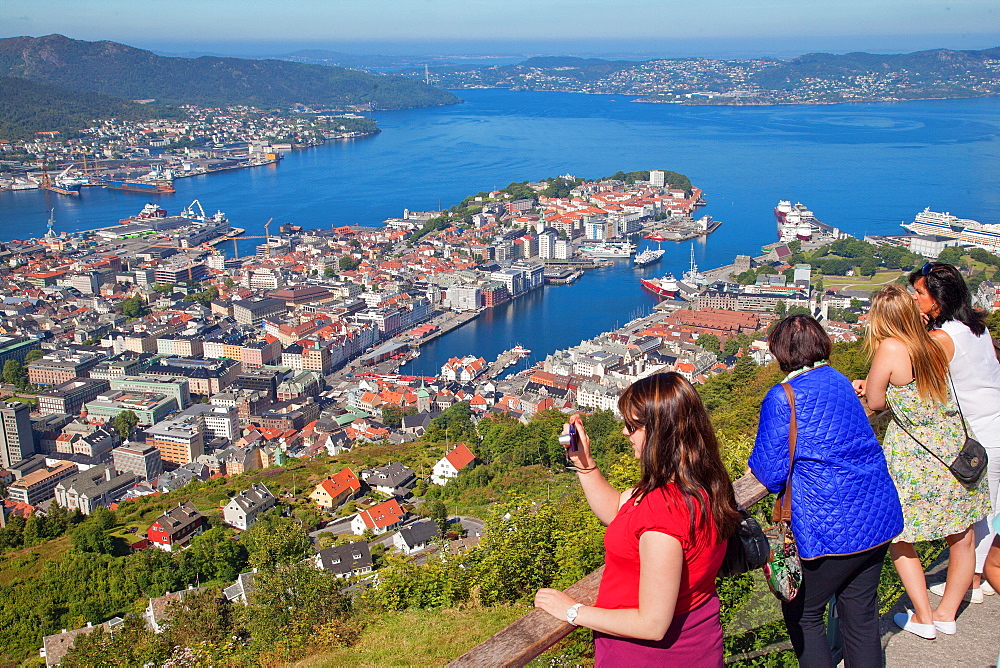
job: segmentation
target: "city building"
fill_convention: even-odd
[[[197,419],[188,418],[180,420],[171,420],[162,422],[146,429],[146,444],[157,448],[163,461],[178,466],[193,462],[205,453],[204,429]]]
[[[13,360],[17,361],[23,365],[28,352],[32,350],[40,349],[40,340],[32,338],[24,338],[5,336],[0,336],[0,370],[8,360]]]
[[[68,510],[78,510],[85,515],[89,515],[97,507],[108,507],[122,497],[126,491],[136,483],[138,478],[130,473],[116,475],[113,467],[107,464],[102,464],[57,482],[54,492],[55,501]]]
[[[178,410],[178,406],[175,398],[160,394],[111,390],[99,395],[84,406],[89,420],[103,423],[111,421],[120,413],[127,410],[132,411],[138,418],[138,424],[144,426],[153,425],[167,417],[169,414]]]
[[[17,401],[11,401],[0,404],[0,466],[5,469],[9,469],[16,463],[26,459],[36,452],[35,441],[30,418],[30,409],[28,405]]]
[[[76,474],[79,468],[72,462],[61,462],[52,467],[44,467],[33,471],[23,476],[8,487],[8,498],[15,502],[25,503],[34,506],[54,497],[56,485],[62,480]]]
[[[242,300],[233,302],[233,316],[240,325],[258,326],[269,316],[280,313],[284,313],[286,309],[285,302],[278,299],[267,298],[256,300]]]
[[[39,402],[38,409],[41,414],[64,413],[75,415],[79,413],[84,404],[97,398],[99,394],[109,389],[108,381],[89,378],[77,378],[72,380],[39,392],[37,396]]]
[[[41,386],[51,386],[66,383],[76,378],[88,376],[88,371],[102,360],[104,356],[94,353],[78,353],[67,351],[58,350],[51,352],[27,365],[28,378],[31,383]]]
[[[174,398],[179,409],[184,409],[191,405],[189,382],[185,377],[161,377],[153,378],[135,375],[129,375],[110,380],[110,389],[126,392],[132,392],[150,394],[160,394]]]
[[[219,392],[228,387],[241,372],[242,366],[239,361],[232,359],[162,358],[142,372],[142,376],[150,378],[171,379],[182,377],[188,380],[190,393],[210,396]]]
[[[128,442],[112,451],[113,462],[115,470],[120,474],[131,474],[142,480],[153,480],[163,472],[162,460],[160,450],[152,444],[136,442]]]

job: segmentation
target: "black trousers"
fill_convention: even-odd
[[[802,561],[803,581],[798,595],[790,603],[782,603],[782,611],[794,650],[801,666],[805,668],[832,668],[833,663],[823,618],[827,604],[832,596],[836,595],[843,646],[843,657],[846,668],[865,668],[884,665],[879,632],[878,585],[885,555],[889,547],[888,543],[858,554],[826,557]]]

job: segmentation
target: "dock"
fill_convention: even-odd
[[[484,374],[486,377],[495,378],[506,369],[515,364],[520,360],[530,354],[530,350],[518,346],[514,348],[503,352],[498,357],[488,368]]]

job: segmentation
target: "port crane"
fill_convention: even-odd
[[[233,243],[234,259],[239,259],[237,243],[238,239],[266,239],[267,253],[269,258],[271,255],[271,248],[270,241],[271,237],[269,233],[269,226],[273,221],[273,216],[264,225],[266,235],[236,236],[231,237]]]

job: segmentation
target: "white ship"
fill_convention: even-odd
[[[789,242],[793,240],[808,241],[813,237],[815,217],[812,211],[800,203],[793,205],[787,200],[780,200],[774,211],[777,223],[779,237],[782,242]]]
[[[638,267],[643,267],[658,261],[665,253],[665,251],[661,249],[647,249],[635,256],[633,260],[634,265]]]
[[[943,213],[931,211],[929,207],[916,215],[914,222],[908,224],[902,223],[903,228],[916,234],[925,235],[936,235],[982,246],[994,252],[1000,252],[1000,224],[983,224],[971,219],[961,219],[947,212]]]
[[[632,244],[628,242],[612,242],[595,243],[580,247],[581,252],[593,258],[626,258],[630,257],[635,253],[636,247]]]
[[[690,268],[683,275],[682,279],[684,283],[700,287],[708,282],[707,277],[699,271],[698,267],[695,260],[694,244],[691,245]]]

